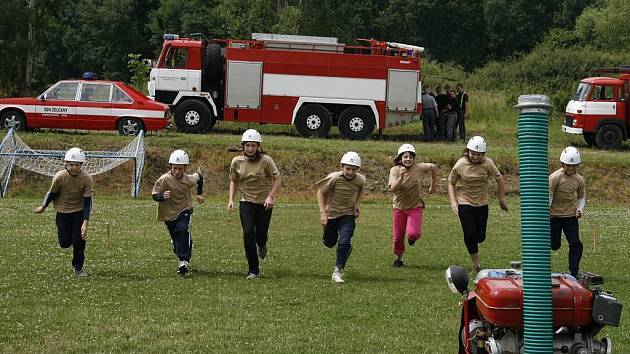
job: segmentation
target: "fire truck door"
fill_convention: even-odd
[[[261,106],[262,76],[262,62],[228,61],[226,78],[227,76],[226,90],[227,94],[226,101],[226,107],[236,109],[252,109],[259,110]],[[260,120],[260,114],[240,114],[238,120],[241,121],[255,121]]]
[[[614,100],[613,87],[611,86],[599,85],[595,85],[592,90],[590,99],[586,103],[584,113],[591,115],[614,116],[617,114],[617,101]]]
[[[418,71],[410,70],[400,70],[390,69],[388,73],[387,94],[387,110],[392,111],[414,112],[416,109],[418,101],[419,75]]]
[[[190,91],[190,70],[188,68],[188,48],[182,48],[170,47],[163,60],[158,67],[156,80],[157,84],[156,90],[165,91]]]

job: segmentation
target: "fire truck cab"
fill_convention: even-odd
[[[422,111],[421,100],[421,55],[424,48],[397,43],[363,40],[366,46],[350,46],[338,43],[337,38],[254,33],[251,40],[210,40],[195,38],[180,38],[175,35],[165,35],[163,48],[158,61],[150,73],[149,95],[156,100],[170,105],[175,114],[175,122],[179,132],[204,133],[212,129],[217,120],[294,125],[301,136],[312,137],[325,137],[333,125],[337,126],[344,137],[350,139],[366,139],[374,130],[399,125],[417,119]]]
[[[602,149],[614,149],[620,147],[624,140],[629,138],[630,130],[630,110],[628,106],[628,99],[630,95],[630,65],[612,68],[598,68],[593,71],[600,73],[620,73],[619,78],[603,77],[592,77],[581,80],[574,98],[567,105],[565,111],[565,119],[562,129],[565,133],[576,134],[582,134],[586,142],[590,145],[594,145]]]

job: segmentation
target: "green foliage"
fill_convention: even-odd
[[[575,32],[583,43],[588,43],[601,49],[612,51],[626,51],[630,50],[630,8],[627,1],[621,0],[608,0],[603,6],[590,8],[585,11],[577,20]]]
[[[128,54],[129,61],[128,59],[127,67],[131,75],[130,84],[140,91],[147,93],[148,76],[151,70],[151,67],[145,60],[141,59],[142,55],[140,54]]]

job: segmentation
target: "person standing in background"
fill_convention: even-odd
[[[461,82],[456,85],[456,92],[457,92],[456,96],[458,104],[457,108],[458,120],[459,135],[461,140],[465,140],[466,133],[465,132],[465,120],[468,114],[468,102],[469,98],[467,93],[463,89]]]
[[[438,111],[438,107],[436,102],[434,98],[424,89],[423,90],[422,95],[421,100],[422,98],[423,109],[422,113],[423,129],[424,141],[427,142],[433,141],[435,138],[435,124]]]
[[[448,96],[442,92],[441,86],[436,86],[436,95],[435,99],[438,107],[438,115],[436,121],[436,130],[437,132],[435,140],[444,140],[446,137],[446,112],[448,111],[447,107],[448,103]]]

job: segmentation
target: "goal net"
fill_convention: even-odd
[[[7,193],[10,186],[10,179],[15,166],[44,175],[52,177],[59,171],[65,168],[64,161],[65,151],[55,150],[34,150],[22,141],[11,128],[0,144],[0,197],[4,197]],[[86,155],[86,161],[81,168],[90,175],[97,175],[110,170],[130,160],[134,160],[133,181],[131,195],[135,197],[139,196],[142,173],[144,165],[145,148],[144,141],[144,131],[140,131],[133,141],[118,151],[84,151]]]

